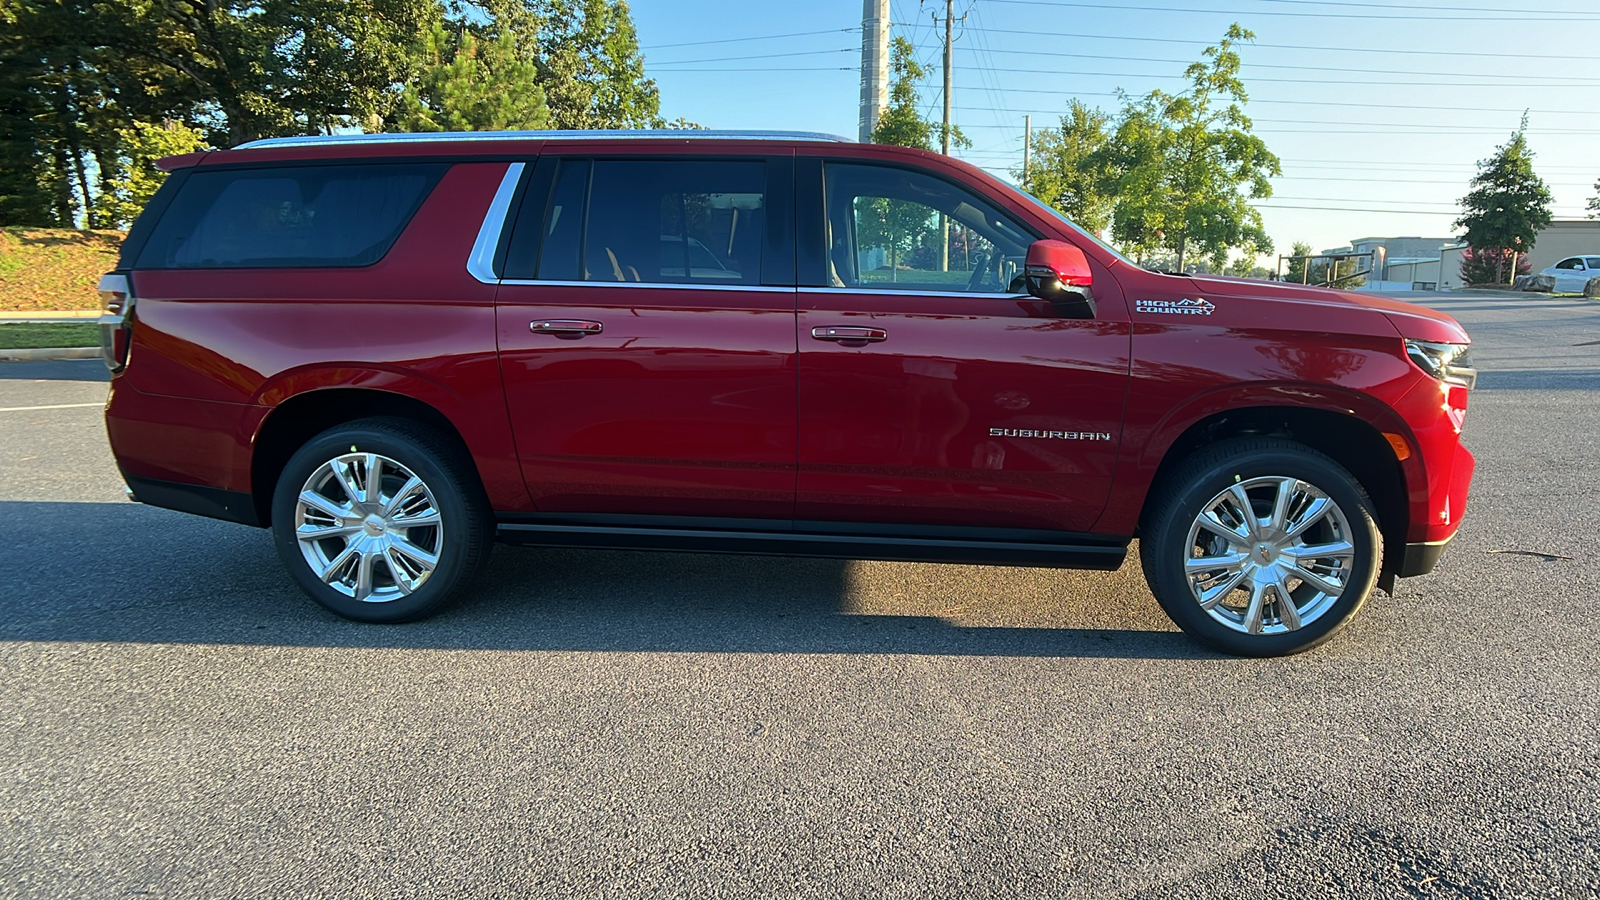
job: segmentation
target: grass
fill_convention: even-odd
[[[114,268],[124,233],[111,231],[87,231],[10,226],[0,229],[0,311],[95,309],[99,306],[96,285],[100,276]]]
[[[87,347],[98,347],[100,343],[98,328],[93,322],[69,322],[65,323],[0,323],[0,349],[76,348]]]

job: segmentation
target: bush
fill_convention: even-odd
[[[1517,258],[1516,272],[1510,275],[1512,251],[1507,249],[1488,248],[1478,249],[1468,248],[1462,252],[1459,270],[1460,276],[1465,284],[1508,284],[1514,281],[1514,275],[1529,274],[1531,270],[1531,263],[1526,252]]]

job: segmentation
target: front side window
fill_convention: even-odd
[[[190,175],[152,232],[136,264],[141,268],[345,267],[370,265],[383,257],[446,168],[443,164],[361,165],[282,166],[247,170],[197,171]]]
[[[929,175],[894,167],[841,163],[825,164],[829,280],[834,286],[889,291],[1017,293],[1027,248],[1036,237],[1015,221],[969,191]]]
[[[560,161],[544,211],[534,278],[541,280],[639,283],[680,283],[710,285],[755,285],[761,283],[761,256],[765,231],[765,164],[755,161],[593,159]],[[533,251],[523,241],[525,219],[519,221],[507,262],[507,274],[522,272]]]
[[[1558,263],[1554,268],[1561,269],[1578,269],[1581,265],[1581,260],[1577,258],[1569,258]]]

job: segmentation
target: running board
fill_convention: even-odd
[[[1120,568],[1126,556],[1127,545],[1108,537],[1106,543],[1039,542],[896,536],[877,534],[841,534],[687,529],[508,522],[498,525],[498,538],[508,543],[530,546],[730,554],[1083,569],[1111,571]]]

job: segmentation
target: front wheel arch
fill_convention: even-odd
[[[1411,514],[1411,506],[1406,475],[1394,449],[1380,431],[1369,422],[1354,416],[1316,408],[1259,406],[1224,411],[1203,418],[1186,428],[1165,450],[1140,511],[1139,534],[1147,532],[1150,517],[1174,471],[1195,454],[1223,441],[1245,437],[1271,437],[1294,441],[1331,458],[1356,478],[1373,502],[1386,552],[1380,569],[1385,580],[1398,574],[1404,559]]]

